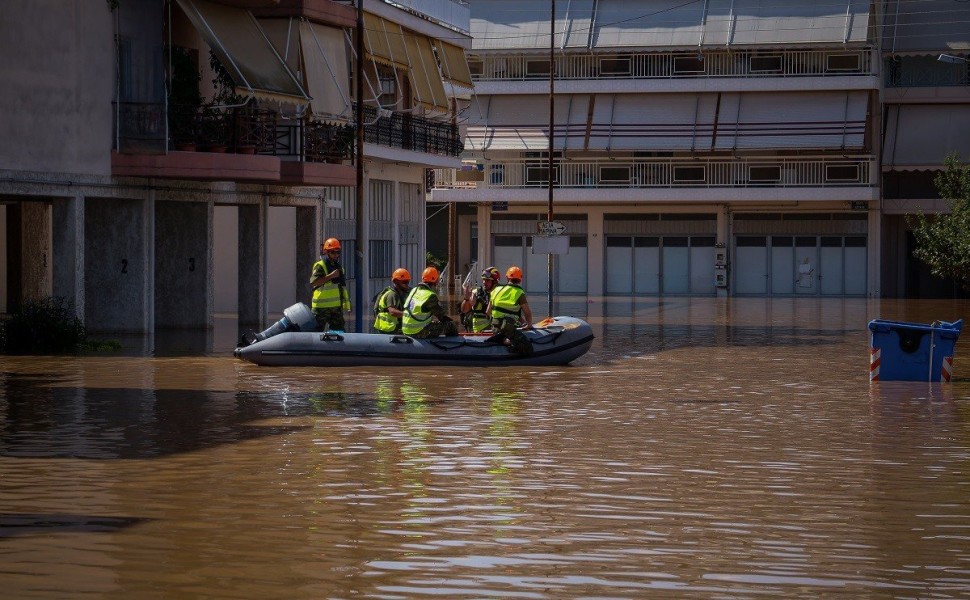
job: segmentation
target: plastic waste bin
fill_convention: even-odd
[[[876,319],[869,322],[868,327],[871,332],[870,357],[870,381],[913,381],[946,382],[950,381],[955,346],[962,328],[962,319],[952,323],[939,320],[929,325]]]

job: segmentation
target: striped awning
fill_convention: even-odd
[[[250,11],[203,0],[177,0],[180,7],[229,73],[240,93],[269,99],[305,103],[308,99],[308,95],[296,77],[271,43]]]
[[[474,151],[496,150],[545,151],[549,149],[549,100],[547,96],[528,96],[509,95],[505,96],[489,96],[471,105],[465,140],[466,149]],[[555,100],[555,115],[554,148],[558,150],[578,150],[584,147],[587,131],[588,95],[558,95]]]
[[[347,40],[344,30],[294,18],[259,18],[258,22],[277,51],[292,71],[301,75],[303,87],[311,97],[310,106],[313,114],[325,118],[349,118],[351,108],[351,97],[349,89],[349,72]]]
[[[719,150],[766,149],[863,149],[868,103],[868,91],[826,91],[817,92],[726,93],[722,95],[714,149]]]
[[[942,168],[946,155],[956,153],[960,161],[967,161],[970,155],[970,104],[904,104],[900,105],[888,105],[886,109],[886,125],[882,159],[884,167],[891,167],[895,170],[917,170]]]

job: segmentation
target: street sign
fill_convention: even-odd
[[[562,222],[552,221],[537,221],[536,226],[536,231],[538,235],[547,236],[556,236],[561,235],[566,232],[566,227]]]

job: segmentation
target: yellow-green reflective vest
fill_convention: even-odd
[[[431,322],[431,314],[424,309],[429,299],[436,297],[436,293],[424,284],[419,284],[412,289],[405,301],[403,309],[404,315],[402,319],[402,332],[407,335],[414,335],[422,331]]]
[[[341,308],[342,304],[341,291],[334,279],[315,289],[314,288],[312,299],[312,308],[316,309],[337,308]],[[334,270],[329,266],[329,262],[324,259],[314,264],[313,270],[316,271],[318,264],[326,275]]]
[[[379,331],[385,333],[392,333],[397,329],[399,322],[399,318],[392,315],[388,312],[389,301],[399,292],[393,286],[389,286],[380,294],[375,305],[375,319],[374,328]]]
[[[486,310],[489,294],[485,292],[484,288],[476,288],[473,299],[474,303],[471,310],[470,321],[470,328],[472,332],[481,332],[487,330],[491,325],[490,319],[485,312]]]
[[[520,314],[519,300],[525,295],[525,292],[520,286],[512,284],[497,286],[491,291],[490,298],[492,309],[492,319],[500,319],[506,317],[512,317],[518,319]]]

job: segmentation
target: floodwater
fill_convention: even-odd
[[[868,320],[875,317],[922,322],[970,317],[967,301],[878,301],[829,299],[581,299],[563,302],[558,313],[587,317],[598,335],[591,352],[569,367],[428,370],[264,368],[231,358],[234,323],[207,339],[206,354],[185,354],[194,342],[154,338],[155,356],[0,357],[0,593],[5,598],[657,598],[798,597],[937,598],[970,597],[970,345],[957,343],[954,384],[868,383]],[[538,316],[545,312],[542,298],[532,300]]]

